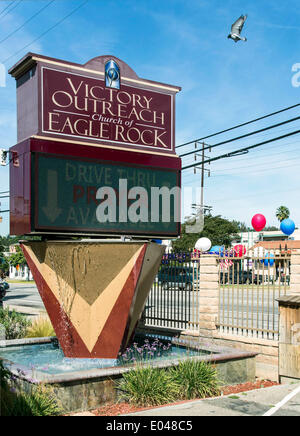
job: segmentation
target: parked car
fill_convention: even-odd
[[[3,300],[6,295],[6,290],[3,284],[1,282],[0,285],[0,307],[4,306],[3,305]]]
[[[262,276],[260,275],[255,274],[253,275],[251,270],[241,270],[237,271],[237,270],[233,271],[232,269],[228,272],[221,272],[220,275],[220,283],[223,284],[261,284],[262,282]]]
[[[161,283],[162,288],[165,290],[176,287],[189,291],[193,290],[193,283],[196,278],[196,272],[192,267],[187,267],[181,266],[183,267],[169,267],[161,268],[159,272],[157,277],[158,283]]]
[[[8,290],[10,288],[9,284],[5,281],[1,281],[0,284],[1,285],[3,286],[5,290]]]

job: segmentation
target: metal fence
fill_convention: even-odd
[[[199,255],[192,252],[186,252],[184,253],[166,253],[163,257],[158,274],[153,285],[149,295],[144,313],[144,318],[146,325],[153,326],[192,330],[198,329],[199,315]]]
[[[219,307],[218,326],[223,333],[236,334],[268,339],[278,339],[279,329],[278,323],[279,319],[277,298],[288,293],[290,280],[290,252],[287,250],[267,251],[260,248],[249,252],[246,256],[238,257],[231,257],[227,254],[220,255],[218,259],[219,265]]]

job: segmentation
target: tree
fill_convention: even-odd
[[[176,240],[173,244],[174,251],[178,252],[181,251],[189,251],[193,249],[197,240],[202,237],[206,237],[210,239],[213,245],[223,245],[228,247],[234,239],[238,237],[239,229],[237,222],[233,222],[221,217],[220,215],[216,216],[208,215],[204,217],[204,228],[202,232],[198,234],[188,234],[185,232],[186,224],[182,224],[182,230],[180,239]]]
[[[290,214],[290,212],[288,208],[284,206],[281,206],[277,208],[276,213],[276,218],[281,222],[285,219],[289,218]]]
[[[16,248],[16,253],[11,254],[9,257],[9,262],[12,266],[17,267],[17,265],[22,266],[27,265],[26,260],[22,251],[20,247],[18,245]]]
[[[4,255],[5,248],[3,244],[2,246],[0,243],[0,278],[2,278],[6,277],[7,274],[9,269],[9,265],[7,261],[7,259]]]

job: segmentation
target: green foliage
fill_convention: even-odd
[[[180,362],[178,366],[171,368],[170,373],[173,381],[178,385],[180,394],[182,399],[190,399],[210,397],[212,396],[219,395],[220,391],[220,382],[219,382],[216,369],[210,364],[202,361],[188,359]]]
[[[33,385],[30,393],[18,392],[14,387],[14,381],[12,381],[13,377],[11,377],[9,372],[3,366],[2,362],[0,362],[0,378],[1,382],[0,389],[0,416],[58,416],[63,413],[62,408],[54,394],[53,388],[45,385]]]
[[[26,265],[26,260],[22,251],[20,247],[18,245],[16,248],[16,253],[14,253],[9,256],[9,260],[10,264],[16,267],[17,265],[22,266]]]
[[[288,208],[284,206],[281,206],[277,208],[276,213],[276,217],[280,222],[284,220],[285,219],[289,218],[290,214],[290,212]]]
[[[120,399],[141,406],[153,406],[165,404],[181,399],[191,399],[215,396],[220,394],[220,381],[218,380],[217,371],[211,364],[193,359],[188,359],[180,362],[178,366],[168,369],[153,368],[149,366],[145,367],[139,365],[133,370],[123,375],[123,379],[117,384],[117,389],[121,392]]]
[[[182,226],[182,231],[181,238],[177,240],[173,243],[173,247],[175,252],[184,251],[188,251],[193,249],[197,240],[202,237],[206,237],[210,239],[213,245],[230,246],[232,241],[237,238],[240,231],[238,223],[234,221],[232,222],[219,216],[208,215],[204,217],[204,228],[202,232],[197,234],[186,234],[185,229],[186,225],[184,223]]]
[[[31,326],[31,322],[25,316],[21,314],[16,312],[15,310],[11,311],[7,308],[4,309],[0,308],[0,325],[4,326],[6,338],[7,340],[16,339],[21,339],[26,337],[27,329]]]
[[[3,279],[7,276],[8,276],[9,272],[9,264],[7,258],[3,256],[2,257],[0,253],[0,278]]]
[[[10,372],[3,366],[3,363],[1,359],[0,361],[0,386],[1,388],[5,388],[6,386],[7,381],[8,381],[10,376]]]
[[[246,223],[238,221],[233,220],[232,223],[232,224],[237,225],[239,233],[242,232],[247,232],[252,230],[252,228],[246,225]]]
[[[0,241],[0,278],[4,278],[6,276],[9,269],[9,265],[5,256],[4,257],[5,247]]]
[[[20,240],[29,240],[27,239],[34,240],[40,240],[41,238],[37,236],[12,236],[9,235],[5,236],[0,236],[0,247],[1,245],[6,249],[3,251],[9,251],[9,247],[12,245],[18,244]]]
[[[0,236],[0,245],[2,245],[3,246],[5,250],[3,251],[9,251],[9,246],[12,245],[19,243],[20,237],[14,237],[7,235],[9,236]]]
[[[175,401],[179,396],[179,389],[176,383],[171,378],[168,372],[165,370],[148,366],[144,367],[138,365],[135,369],[123,375],[123,379],[117,384],[117,388],[120,392],[120,399],[141,406],[157,406]]]
[[[245,223],[238,221],[233,220],[232,223],[237,225],[239,230],[239,233],[245,233],[254,231],[254,230],[251,226],[247,226],[246,223]],[[266,226],[264,229],[264,231],[273,231],[280,230],[275,226]]]
[[[3,252],[9,252],[9,246],[18,244],[20,240],[25,240],[29,239],[34,240],[40,240],[40,237],[16,236],[11,236],[0,236],[0,276],[3,278],[8,275],[9,269],[9,262],[15,267],[18,265],[22,266],[26,265],[26,261],[22,251],[20,247],[16,247],[17,253],[11,254],[8,258],[3,256]],[[1,259],[4,261],[1,263]]]
[[[50,321],[47,317],[39,317],[39,318],[35,320],[32,324],[27,330],[26,337],[29,338],[52,337],[55,336],[55,332],[52,325]]]

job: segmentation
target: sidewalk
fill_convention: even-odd
[[[167,406],[121,416],[182,416],[262,416],[275,406],[278,405],[278,407],[270,412],[274,416],[300,416],[300,383],[296,384],[281,385],[227,396],[210,399],[200,400],[194,401],[172,406]],[[299,392],[292,398],[286,398],[297,388]],[[285,404],[278,404],[281,402]]]
[[[27,316],[32,319],[34,319],[40,316],[47,316],[47,312],[43,309],[35,308],[26,306],[22,306],[11,304],[8,302],[4,301],[3,307],[6,308],[8,307],[10,310],[14,310],[17,312]]]

